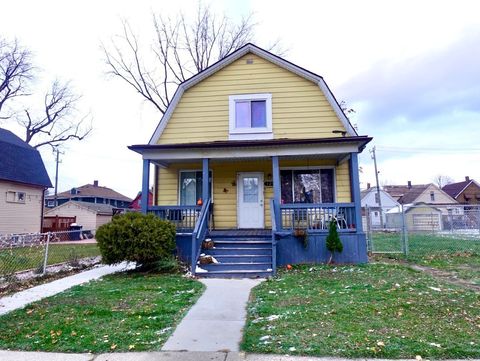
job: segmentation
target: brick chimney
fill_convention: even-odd
[[[94,180],[93,185],[94,187],[98,187],[98,180]]]
[[[407,183],[408,189],[411,189],[412,188],[412,184],[411,181],[408,181]]]
[[[371,184],[369,183],[367,183],[367,189],[370,189],[371,188]]]
[[[465,176],[465,181],[469,182],[470,180],[469,176]]]

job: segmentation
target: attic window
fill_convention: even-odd
[[[76,188],[72,188],[70,192],[73,196],[74,195],[78,194],[78,190]]]
[[[229,139],[247,140],[252,139],[273,139],[272,128],[272,105],[271,94],[244,94],[242,95],[234,95],[229,97],[229,125],[230,135]]]
[[[431,201],[435,201],[435,195],[434,191],[431,191],[430,194],[430,199]]]

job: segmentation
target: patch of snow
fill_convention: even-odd
[[[195,272],[198,273],[208,273],[208,271],[198,266],[197,265]]]

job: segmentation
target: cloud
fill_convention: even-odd
[[[480,68],[477,63],[480,58],[480,30],[476,30],[466,34],[448,47],[441,50],[401,61],[393,61],[378,63],[369,70],[349,81],[338,91],[351,102],[357,104],[362,110],[362,121],[371,126],[384,124],[386,120],[393,121],[401,120],[405,123],[431,123],[433,118],[456,112],[480,112]]]

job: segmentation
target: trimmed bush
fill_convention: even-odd
[[[329,228],[329,232],[326,239],[326,246],[328,251],[330,251],[330,258],[327,264],[331,264],[333,260],[334,254],[336,252],[341,253],[343,250],[343,245],[340,239],[337,228],[337,223],[334,218],[334,220],[330,221]]]
[[[132,212],[120,215],[114,216],[111,222],[100,227],[96,233],[96,238],[102,257],[102,261],[107,264],[115,264],[124,261],[130,261],[137,262],[138,265],[145,266],[160,261],[170,259],[175,249],[175,227],[171,222],[163,220],[151,214],[146,215]]]

